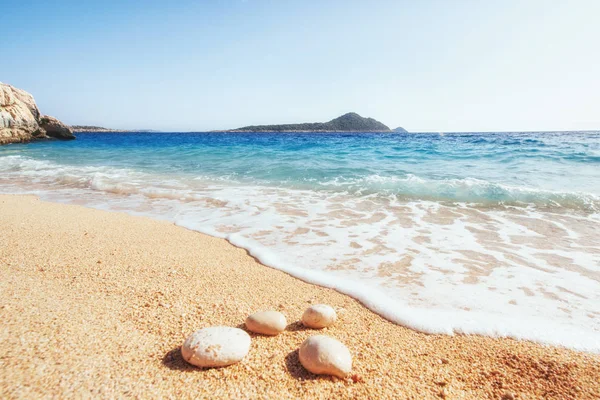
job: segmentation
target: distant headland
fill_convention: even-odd
[[[96,126],[80,125],[72,125],[71,127],[74,132],[158,132],[157,130],[147,129],[136,129],[132,130],[114,129]]]
[[[350,112],[328,122],[320,122],[273,125],[259,125],[249,126],[223,131],[224,132],[358,132],[406,132],[403,128],[398,128],[392,131],[388,126],[372,118],[365,118],[354,112]]]

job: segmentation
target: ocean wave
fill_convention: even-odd
[[[394,322],[428,333],[472,333],[528,339],[590,351],[600,351],[600,324],[588,315],[598,315],[600,284],[597,280],[599,253],[587,250],[597,243],[597,219],[570,213],[553,214],[528,207],[514,211],[510,206],[484,210],[464,203],[457,205],[437,200],[477,201],[495,196],[505,199],[511,196],[522,202],[557,198],[559,202],[577,194],[551,192],[496,184],[472,178],[454,179],[426,179],[412,174],[399,177],[371,174],[353,179],[306,177],[281,183],[245,179],[239,175],[207,176],[195,174],[154,173],[138,169],[101,165],[69,165],[51,161],[13,155],[0,158],[0,189],[6,193],[18,188],[46,199],[122,211],[171,221],[181,226],[222,238],[244,249],[266,265],[282,270],[305,281],[336,289],[357,299],[373,311]],[[416,200],[399,201],[409,192]]]
[[[570,208],[592,212],[600,211],[600,196],[590,193],[554,191],[522,186],[512,186],[474,178],[432,179],[426,179],[410,174],[404,177],[375,175],[358,178],[350,178],[338,177],[317,183],[319,187],[341,189],[359,194],[376,193],[387,195],[393,194],[405,199],[415,199],[508,205],[533,205],[547,207],[559,207]]]
[[[356,196],[379,195],[385,198],[393,196],[403,200],[421,200],[508,206],[534,206],[548,208],[567,208],[595,214],[600,211],[600,196],[592,193],[554,191],[524,186],[516,186],[497,183],[475,178],[451,178],[429,179],[410,174],[402,176],[389,176],[374,174],[349,178],[342,176],[324,179],[312,178],[303,178],[299,180],[288,179],[284,181],[249,179],[231,174],[219,176],[199,175],[156,174],[130,169],[105,166],[83,166],[60,164],[49,161],[33,159],[17,155],[0,157],[0,172],[6,177],[29,179],[32,183],[49,184],[108,192],[121,195],[140,194],[152,198],[165,198],[192,201],[196,198],[193,190],[215,184],[275,187],[281,189],[321,190],[348,193]]]

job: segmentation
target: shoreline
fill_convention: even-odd
[[[233,246],[243,250],[259,264],[286,274],[305,283],[332,290],[351,298],[373,313],[392,323],[424,334],[463,335],[479,335],[494,338],[508,338],[516,340],[523,340],[546,346],[555,346],[577,351],[587,352],[600,355],[599,339],[595,332],[579,330],[573,327],[550,322],[541,318],[530,318],[526,322],[517,318],[511,318],[504,316],[496,316],[484,327],[472,326],[466,329],[462,326],[469,326],[474,321],[482,321],[490,319],[489,315],[479,311],[453,310],[450,319],[445,311],[414,307],[376,292],[376,288],[361,284],[346,278],[330,276],[318,270],[306,271],[293,265],[283,265],[279,262],[272,262],[270,255],[264,255],[262,250],[254,250],[248,246],[245,240],[228,238],[213,231],[197,230],[179,224],[175,225],[194,232],[224,240]],[[439,321],[447,321],[447,326],[433,326],[430,322],[433,318]],[[569,347],[563,343],[565,337],[575,338]]]
[[[182,228],[225,240],[232,245],[245,251],[260,264],[285,273],[306,283],[335,290],[340,293],[351,297],[373,312],[393,323],[427,334],[477,334],[485,336],[527,340],[541,344],[565,347],[574,350],[600,354],[600,336],[592,329],[586,329],[574,323],[567,324],[551,319],[535,316],[525,317],[513,314],[490,314],[480,310],[455,308],[448,310],[420,307],[412,305],[400,298],[389,296],[376,286],[371,286],[369,282],[332,275],[325,271],[299,268],[297,264],[273,254],[269,248],[253,242],[243,235],[225,233],[211,225],[199,225],[184,219],[175,218],[172,214],[167,217],[152,211],[136,211],[129,209],[117,208],[118,212],[122,212],[128,215],[140,216],[169,221]],[[101,204],[89,204],[85,201],[79,201],[53,197],[51,192],[47,191],[42,194],[38,194],[43,201],[49,201],[61,204],[74,204],[105,211],[116,211],[108,202]]]
[[[510,339],[470,335],[451,336],[421,333],[387,321],[348,296],[329,289],[308,284],[284,272],[258,263],[249,253],[225,241],[163,221],[79,206],[45,202],[32,195],[0,195],[0,263],[3,271],[1,315],[4,323],[0,345],[3,355],[0,382],[0,393],[9,398],[46,394],[157,397],[162,396],[193,397],[205,395],[244,397],[270,396],[287,397],[428,397],[499,398],[510,393],[518,398],[592,398],[599,395],[600,355]],[[254,337],[251,352],[242,363],[223,369],[198,370],[184,363],[177,351],[185,335],[202,327],[221,324],[239,326],[252,311],[275,308],[288,316],[288,330],[276,338]],[[308,303],[328,302],[338,309],[339,323],[321,332],[344,341],[353,355],[356,381],[317,378],[299,366],[296,349],[305,338],[318,332],[304,329],[296,322]],[[43,387],[54,379],[57,384]]]

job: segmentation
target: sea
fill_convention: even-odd
[[[53,141],[0,146],[0,193],[34,194],[45,200],[141,215],[171,221],[179,226],[228,240],[270,267],[282,270],[300,279],[346,293],[388,320],[426,333],[475,334],[522,339],[600,353],[600,132],[448,133],[352,133],[127,133],[79,133],[75,141]]]

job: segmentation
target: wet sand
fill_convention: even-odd
[[[0,196],[0,398],[64,397],[221,398],[395,398],[589,399],[600,398],[600,356],[522,341],[475,336],[426,335],[386,321],[346,295],[308,284],[258,263],[244,251],[220,240],[159,221],[117,213],[43,202],[32,196]],[[290,324],[287,331],[276,337],[254,336],[250,353],[241,363],[226,368],[201,370],[184,363],[178,350],[186,335],[200,328],[215,325],[241,326],[248,313],[275,308],[285,314]],[[339,311],[336,325],[320,332],[344,341],[354,356],[354,375],[344,380],[311,375],[299,364],[297,350],[304,339],[315,333],[297,323],[307,304],[329,303]]]

